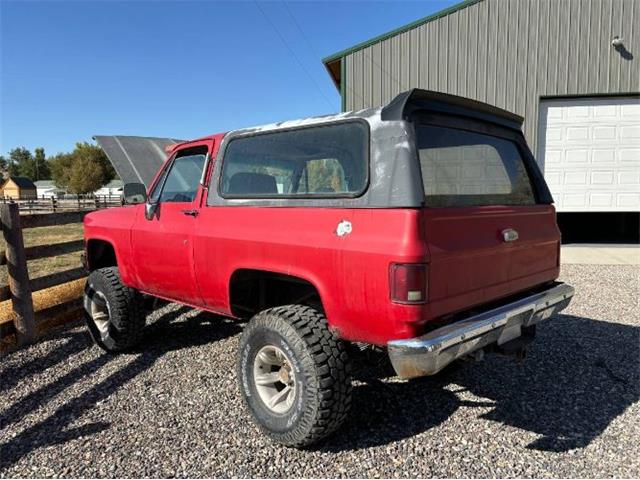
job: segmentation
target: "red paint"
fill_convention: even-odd
[[[239,269],[254,269],[289,274],[310,281],[319,291],[330,325],[345,339],[384,345],[388,340],[413,337],[421,333],[426,322],[553,280],[559,275],[558,246],[560,238],[553,206],[404,209],[361,209],[230,206],[206,207],[206,188],[201,187],[194,202],[160,204],[162,222],[145,220],[143,204],[95,212],[85,217],[85,238],[105,240],[114,246],[123,282],[144,292],[214,312],[230,315],[229,284],[232,274]],[[427,302],[422,304],[404,304],[391,301],[390,282],[390,265],[418,263],[427,265]],[[178,145],[171,154],[183,148],[207,144],[214,159],[223,134]],[[519,241],[505,244],[501,232],[508,227],[519,231]],[[353,232],[344,236],[335,235],[337,225],[344,220],[351,221]],[[182,209],[197,209],[197,217],[182,215]],[[206,178],[211,176],[212,164]]]
[[[425,238],[428,243],[431,259],[429,267],[429,312],[426,318],[433,318],[490,301],[557,278],[559,271],[557,258],[560,233],[557,227],[554,207],[548,204],[524,207],[491,206],[487,207],[424,209]],[[502,237],[502,231],[510,228],[517,230],[520,239],[512,243],[505,242]]]
[[[137,206],[138,210],[131,232],[131,253],[136,260],[135,267],[137,288],[153,295],[179,300],[187,304],[198,305],[202,304],[202,297],[199,290],[194,268],[193,231],[198,221],[197,217],[185,215],[182,211],[196,209],[200,204],[204,193],[201,187],[193,202],[165,202],[160,204],[158,213],[162,221],[155,219],[148,221],[144,215],[144,207]],[[183,148],[188,147],[206,146],[211,154],[215,140],[210,138],[181,144],[172,150],[173,154]]]

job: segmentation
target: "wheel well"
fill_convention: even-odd
[[[302,304],[311,306],[323,311],[320,295],[316,287],[311,283],[303,278],[272,272],[248,269],[236,270],[231,278],[229,289],[231,310],[234,316],[241,317],[250,317],[262,310],[280,305],[295,304]]]
[[[87,244],[87,263],[90,271],[105,267],[117,266],[117,261],[114,248],[109,242],[101,240],[89,240]]]

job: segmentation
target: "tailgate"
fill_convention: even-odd
[[[523,141],[519,143],[512,133],[472,122],[461,125],[447,121],[440,123],[431,115],[426,122],[416,122],[416,137],[425,196],[425,207],[423,211],[424,235],[430,253],[428,297],[433,318],[508,296],[554,279],[558,276],[560,234],[557,227],[554,206],[537,201],[537,188],[530,172],[532,158]]]
[[[425,235],[430,253],[428,292],[432,316],[441,316],[504,297],[556,278],[558,274],[558,257],[559,235],[552,206],[541,205],[527,208],[494,208],[486,207],[455,209],[428,209],[424,211]],[[503,236],[505,230],[517,231],[519,239],[505,243]]]

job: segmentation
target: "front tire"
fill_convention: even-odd
[[[240,389],[245,403],[259,426],[272,440],[287,446],[304,447],[320,440],[336,430],[346,418],[351,403],[351,367],[346,345],[330,332],[325,317],[318,310],[302,305],[287,305],[266,310],[254,316],[245,329],[241,339],[238,363],[238,376]]]
[[[95,343],[107,352],[119,352],[133,347],[140,339],[146,321],[142,297],[137,291],[122,284],[120,279],[120,275],[117,267],[108,267],[95,270],[89,275],[85,288],[84,299],[85,321]]]

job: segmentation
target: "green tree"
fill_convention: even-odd
[[[28,177],[35,181],[42,180],[47,180],[51,178],[50,167],[47,161],[44,148],[40,147],[34,150],[34,158],[33,167],[35,171],[33,176]]]
[[[9,163],[7,158],[1,155],[0,156],[0,181],[4,181],[7,171],[8,163]]]
[[[103,173],[103,182],[100,186],[104,185],[115,178],[116,173],[106,155],[102,149],[96,145],[93,145],[86,142],[76,143],[74,151],[72,152],[75,157],[79,158],[83,158],[89,161],[97,163],[102,167]]]
[[[93,192],[115,178],[115,171],[103,151],[97,146],[84,142],[77,143],[73,152],[65,154],[57,154],[50,162],[52,179],[58,188],[66,189],[70,192],[80,194]]]
[[[33,156],[31,152],[24,147],[13,148],[9,153],[9,159],[8,172],[10,176],[23,176],[23,170],[28,169],[33,162]]]
[[[51,176],[54,183],[58,188],[65,189],[69,188],[69,183],[71,171],[74,159],[73,154],[69,153],[59,153],[50,160]]]
[[[9,176],[20,176],[19,168],[18,164],[12,163],[14,162],[9,162],[7,169],[8,175]]]
[[[105,172],[103,166],[99,163],[89,158],[83,157],[79,157],[73,160],[70,172],[68,190],[73,193],[80,194],[90,193],[95,191],[105,184]]]
[[[35,156],[27,149],[23,147],[19,147],[10,151],[8,165],[7,169],[10,176],[21,176],[26,177],[34,181],[50,178],[50,171],[48,163],[46,159],[44,148],[35,148]]]

